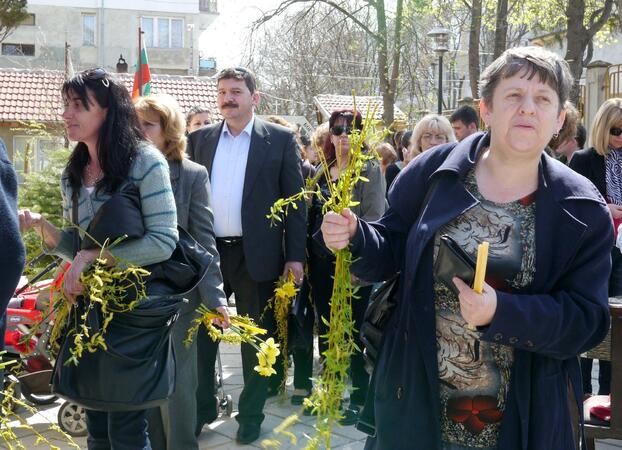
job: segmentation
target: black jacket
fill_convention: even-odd
[[[598,154],[594,148],[590,148],[575,152],[569,164],[570,168],[587,178],[595,185],[603,197],[606,197],[605,166],[605,159],[602,155]]]
[[[592,184],[548,156],[542,154],[539,170],[539,182],[536,198],[536,273],[532,284],[522,292],[509,293],[497,291],[497,311],[491,323],[482,329],[481,340],[513,346],[515,359],[497,447],[504,450],[569,450],[574,448],[566,385],[569,376],[580,391],[580,375],[577,355],[598,344],[609,330],[609,318],[607,285],[611,266],[610,251],[613,241],[613,231],[607,206]],[[398,177],[389,192],[390,208],[380,220],[369,224],[361,220],[351,246],[354,261],[352,268],[353,274],[371,281],[385,280],[401,270],[399,301],[387,325],[374,375],[376,438],[368,440],[366,448],[376,450],[439,449],[441,436],[435,310],[433,287],[433,236],[444,225],[478,202],[465,188],[462,180],[473,166],[478,154],[489,142],[488,137],[478,133],[458,143],[439,146],[417,157]],[[418,217],[423,201],[432,180],[437,180],[436,188]]]

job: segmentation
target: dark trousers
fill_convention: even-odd
[[[236,307],[238,315],[248,315],[261,327],[267,329],[267,334],[262,336],[262,340],[274,336],[276,328],[272,309],[267,310],[266,306],[273,293],[276,280],[261,282],[254,281],[248,273],[241,240],[234,244],[225,244],[217,238],[217,246],[220,256],[221,266],[226,296],[229,297],[231,293],[235,294]],[[270,379],[259,374],[254,369],[258,362],[256,354],[257,350],[249,344],[242,344],[241,346],[244,386],[239,399],[238,414],[235,419],[240,423],[260,425],[264,419],[263,409],[267,396],[267,392]],[[278,358],[275,364],[282,364]]]
[[[289,340],[290,346],[293,347],[291,352],[294,364],[294,376],[293,383],[295,389],[300,389],[311,391],[312,387],[312,381],[311,381],[313,361],[313,328],[315,321],[315,314],[310,297],[310,284],[308,278],[305,278],[301,287],[296,301],[302,303],[297,308],[296,317],[290,320],[295,320],[300,324],[295,327],[295,331],[298,335],[293,337],[290,333]]]
[[[210,423],[218,417],[218,400],[216,396],[215,369],[216,359],[218,347],[218,343],[213,341],[207,332],[206,328],[201,326],[196,336],[197,348],[197,369],[198,385],[196,391],[196,395],[197,421],[201,423]]]
[[[312,301],[316,311],[318,327],[320,356],[327,350],[327,341],[322,336],[327,335],[328,327],[322,319],[330,320],[330,301],[332,293],[334,270],[334,259],[311,253],[309,260],[309,278],[312,295]],[[350,360],[350,373],[353,389],[350,399],[351,404],[362,406],[365,402],[369,381],[369,376],[365,369],[364,360],[361,351],[355,351]],[[363,321],[365,311],[367,307],[372,286],[366,286],[358,289],[356,298],[352,300],[352,308],[355,331],[354,332],[354,341],[359,349],[363,348],[358,331]],[[312,365],[313,359],[312,352],[306,354],[306,360],[300,359],[300,366],[295,368],[295,373],[300,369],[299,379],[309,379],[312,375]]]
[[[622,254],[618,248],[614,247],[611,254],[612,260],[612,269],[609,282],[609,297],[622,296]],[[606,395],[610,394],[611,384],[611,361],[599,360],[599,386],[598,395]],[[592,394],[591,373],[593,360],[588,358],[581,358],[581,367],[583,382],[583,391],[588,394]]]
[[[148,438],[146,414],[146,410],[123,412],[106,412],[89,410],[85,410],[87,428],[88,432],[87,445],[89,450],[151,450],[151,446]]]

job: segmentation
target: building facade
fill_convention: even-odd
[[[30,15],[1,45],[0,68],[16,68],[65,70],[65,43],[69,44],[72,63],[75,70],[98,66],[114,72],[121,56],[128,63],[131,74],[138,58],[138,27],[143,28],[143,40],[147,49],[151,73],[182,75],[197,75],[199,70],[199,57],[198,40],[200,35],[217,16],[217,0],[29,0],[27,9]]]

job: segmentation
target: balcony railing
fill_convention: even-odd
[[[213,13],[217,13],[218,9],[217,8],[217,0],[199,0],[199,10],[202,12]]]

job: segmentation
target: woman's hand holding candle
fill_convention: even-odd
[[[476,267],[473,288],[471,288],[459,278],[454,277],[453,281],[459,291],[459,297],[462,317],[467,321],[469,329],[475,330],[475,326],[481,326],[488,325],[492,320],[496,311],[497,299],[495,290],[484,281],[485,278],[488,256],[489,243],[485,241],[478,246],[478,250]]]

